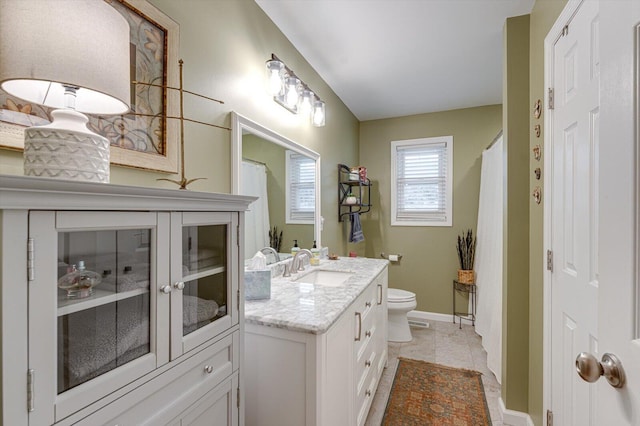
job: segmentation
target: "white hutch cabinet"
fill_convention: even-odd
[[[241,248],[244,213],[253,197],[61,181],[0,175],[1,294],[2,358],[2,425],[48,425],[243,425],[243,373],[241,367],[243,325]]]

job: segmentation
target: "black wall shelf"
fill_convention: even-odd
[[[338,164],[338,211],[339,221],[341,222],[352,213],[366,213],[370,211],[372,205],[370,201],[370,195],[372,183],[369,178],[354,180],[350,179],[351,168],[343,164]],[[346,203],[349,193],[356,198],[356,203]]]

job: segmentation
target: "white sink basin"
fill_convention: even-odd
[[[340,286],[351,277],[355,274],[354,273],[342,271],[324,270],[316,270],[296,279],[296,282],[329,286]]]

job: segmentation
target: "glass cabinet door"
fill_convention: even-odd
[[[237,213],[210,213],[189,212],[172,214],[172,256],[171,273],[173,285],[171,297],[172,336],[171,343],[172,360],[208,340],[238,322],[237,285],[232,284],[237,281],[237,256],[232,256],[230,250],[237,250]]]
[[[156,286],[156,264],[157,214],[151,213],[33,212],[30,217],[36,263],[35,280],[30,285],[30,308],[41,309],[30,317],[38,319],[37,326],[30,329],[30,343],[40,344],[42,335],[56,336],[46,352],[50,362],[55,364],[53,381],[56,410],[56,421],[114,390],[154,369],[158,364],[155,334],[156,303],[157,293],[149,291]],[[35,361],[40,356],[34,352]]]
[[[110,230],[58,232],[57,352],[58,390],[59,394],[150,352],[150,303],[149,284],[151,280],[150,265],[150,247],[151,229]]]

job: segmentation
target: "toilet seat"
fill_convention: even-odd
[[[401,303],[415,301],[416,296],[415,293],[399,289],[389,288],[387,298],[389,303]]]

